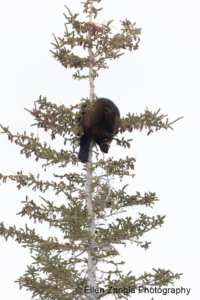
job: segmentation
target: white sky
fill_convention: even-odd
[[[142,114],[147,106],[152,112],[161,107],[161,113],[168,115],[171,121],[184,115],[185,118],[174,124],[174,130],[162,130],[149,136],[145,132],[139,133],[135,131],[128,136],[133,139],[131,150],[125,150],[113,144],[109,155],[118,158],[128,155],[136,158],[135,171],[136,177],[131,181],[127,192],[134,195],[137,190],[142,194],[146,191],[155,192],[161,201],[155,205],[154,210],[142,208],[130,210],[130,215],[135,216],[138,211],[151,215],[167,215],[164,226],[144,236],[144,240],[151,241],[150,249],[146,251],[134,245],[121,248],[121,257],[127,264],[123,267],[126,274],[130,269],[137,277],[145,271],[151,272],[152,268],[169,269],[174,272],[184,273],[181,279],[176,282],[175,287],[192,288],[189,297],[183,294],[178,297],[172,295],[163,297],[168,299],[198,299],[199,291],[199,250],[199,173],[200,166],[199,153],[199,116],[200,44],[199,40],[200,20],[199,14],[200,2],[196,0],[139,0],[107,1],[103,0],[100,7],[105,7],[99,14],[97,23],[114,19],[113,27],[120,28],[118,20],[129,19],[142,29],[141,42],[138,50],[132,53],[128,52],[120,59],[109,63],[110,69],[101,71],[96,83],[96,95],[113,100],[119,108],[122,116],[129,112]],[[58,104],[62,103],[67,107],[77,102],[83,97],[88,97],[89,85],[87,81],[74,81],[71,76],[74,70],[67,70],[53,59],[49,50],[54,48],[49,44],[54,42],[52,34],[63,37],[65,19],[62,13],[67,12],[63,5],[68,5],[72,12],[82,12],[82,6],[78,0],[43,1],[7,0],[0,0],[0,35],[1,39],[0,58],[0,99],[1,103],[0,124],[10,127],[11,133],[38,132],[39,136],[48,140],[42,131],[30,126],[34,120],[23,108],[33,109],[33,101],[38,99],[39,95],[46,96],[49,101]],[[0,242],[0,288],[1,298],[5,300],[15,299],[30,300],[32,295],[24,289],[20,292],[18,285],[14,281],[25,272],[27,266],[31,261],[29,250],[10,239],[7,243],[1,237]],[[37,228],[47,236],[51,234],[48,227],[35,225],[27,219],[16,216],[22,206],[21,201],[25,200],[25,195],[29,195],[36,202],[39,194],[27,189],[18,190],[13,182],[0,185],[0,219],[7,227],[15,224],[17,228],[24,227],[25,222]],[[35,164],[34,157],[28,160],[19,153],[20,148],[10,143],[5,135],[0,135],[0,173],[7,175],[23,170],[24,173],[43,174],[40,168],[43,162]],[[154,298],[159,300],[164,296],[154,295],[136,295],[139,300]],[[65,147],[57,142],[56,148]],[[53,200],[53,194],[49,194]]]

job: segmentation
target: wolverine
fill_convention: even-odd
[[[83,126],[84,132],[80,139],[80,145],[79,156],[78,156],[82,163],[84,163],[88,160],[90,142],[93,141],[98,144],[100,148],[103,153],[108,153],[109,148],[115,134],[117,133],[120,121],[120,114],[119,110],[115,104],[111,100],[104,98],[99,98],[94,104],[92,108],[85,114],[81,122],[78,124]],[[82,111],[86,107],[82,106]],[[80,121],[80,117],[78,120]]]

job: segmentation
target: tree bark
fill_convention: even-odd
[[[92,237],[93,235],[93,238],[89,241],[88,254],[88,285],[93,288],[95,289],[96,285],[96,271],[95,260],[92,254],[93,251],[94,253],[95,240],[94,242],[95,230],[95,216],[93,207],[92,196],[92,183],[93,173],[91,169],[92,165],[92,152],[93,142],[92,140],[90,144],[89,151],[88,162],[86,163],[87,169],[86,179],[85,192],[86,201],[87,209],[89,217],[89,232]],[[92,48],[90,42],[91,39],[90,30],[88,32],[89,45],[88,52],[89,50],[90,64],[89,72],[90,94],[90,101],[92,102],[94,99],[94,86],[93,65],[93,60],[94,56],[92,50]],[[92,23],[92,14],[93,0],[91,0],[90,15],[90,23]],[[96,299],[96,295],[92,293],[90,295],[91,300],[95,300]]]

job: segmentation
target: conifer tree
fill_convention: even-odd
[[[131,297],[133,290],[137,291],[141,287],[166,286],[179,278],[181,274],[174,273],[169,270],[153,269],[153,273],[145,273],[138,278],[130,273],[123,275],[119,268],[123,261],[119,262],[115,258],[120,255],[115,246],[120,244],[125,245],[129,240],[147,250],[150,243],[141,241],[141,237],[147,232],[160,226],[164,223],[165,216],[150,217],[141,213],[135,221],[130,217],[122,218],[121,214],[135,205],[152,207],[158,199],[155,193],[149,192],[142,195],[138,192],[134,195],[128,195],[125,190],[127,185],[117,191],[110,183],[110,179],[118,175],[121,179],[127,176],[134,177],[133,173],[135,158],[129,157],[117,161],[112,158],[102,159],[98,149],[91,142],[88,162],[84,164],[82,173],[69,173],[65,171],[63,175],[54,175],[60,182],[39,180],[40,173],[36,176],[32,174],[26,175],[19,171],[16,175],[0,175],[0,181],[5,182],[9,179],[15,181],[19,190],[23,187],[29,186],[44,193],[51,188],[57,195],[61,193],[66,196],[66,205],[59,206],[42,197],[44,205],[40,205],[26,197],[19,215],[26,216],[39,222],[48,222],[50,226],[59,229],[63,234],[63,241],[55,237],[43,238],[37,233],[26,225],[25,229],[18,229],[14,226],[5,229],[3,221],[0,225],[0,233],[6,240],[10,237],[15,238],[17,242],[30,249],[33,254],[33,262],[18,280],[20,288],[25,287],[30,291],[36,299],[88,299],[93,300],[114,294],[116,299]],[[67,109],[64,105],[58,106],[47,101],[45,97],[40,96],[32,110],[27,110],[35,119],[34,125],[51,132],[52,141],[58,135],[62,136],[65,147],[58,152],[32,134],[12,134],[8,127],[1,126],[3,133],[7,134],[8,139],[21,147],[20,153],[29,158],[33,152],[37,160],[44,159],[44,169],[55,164],[65,169],[69,163],[75,166],[79,164],[78,155],[79,139],[84,129],[77,125],[77,119],[80,115],[80,109],[85,102],[91,107],[96,99],[94,82],[99,75],[99,70],[108,68],[106,61],[118,58],[122,55],[124,50],[137,50],[140,39],[141,29],[127,19],[121,22],[121,29],[118,34],[112,35],[112,21],[102,24],[94,22],[101,8],[96,7],[102,0],[84,0],[84,12],[88,18],[85,22],[80,22],[77,13],[73,14],[67,6],[67,11],[64,38],[55,38],[53,55],[66,69],[75,68],[74,79],[89,79],[89,98],[81,98],[81,102]],[[126,148],[131,148],[131,142],[120,135],[127,131],[148,129],[149,134],[162,128],[167,129],[176,121],[169,123],[165,115],[146,110],[139,116],[128,112],[127,117],[121,118],[118,136],[114,139],[117,145]],[[85,51],[85,57],[81,57],[73,53],[74,47],[82,47]],[[85,74],[80,72],[85,68],[89,71]],[[108,218],[116,216],[115,223]],[[101,267],[102,263],[106,264],[106,268]],[[109,293],[109,287],[114,287]],[[92,160],[92,153],[96,154]]]

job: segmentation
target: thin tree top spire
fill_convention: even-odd
[[[91,0],[90,7],[90,23],[92,23],[92,12],[93,4],[93,0]]]
[[[121,21],[121,28],[118,34],[114,34],[110,25],[112,21],[108,21],[103,25],[93,22],[93,16],[95,20],[99,12],[102,8],[98,8],[94,7],[94,2],[100,3],[100,0],[87,0],[89,1],[83,2],[84,8],[83,12],[87,14],[88,22],[78,20],[78,14],[74,14],[68,10],[69,14],[68,16],[64,14],[67,21],[65,25],[66,29],[64,36],[64,38],[57,38],[54,36],[55,41],[54,46],[56,51],[51,51],[56,59],[66,68],[75,68],[77,73],[73,74],[73,79],[84,79],[89,78],[89,75],[81,74],[79,73],[85,68],[90,68],[91,56],[89,58],[87,54],[84,56],[78,56],[73,52],[73,48],[82,46],[84,51],[90,48],[93,54],[92,63],[93,61],[93,78],[99,77],[98,70],[108,68],[107,64],[107,60],[110,60],[118,58],[122,55],[124,50],[137,50],[140,40],[139,36],[141,33],[141,29],[136,27],[136,22],[133,23],[128,20]],[[68,25],[72,25],[72,31],[70,32],[67,27]]]

